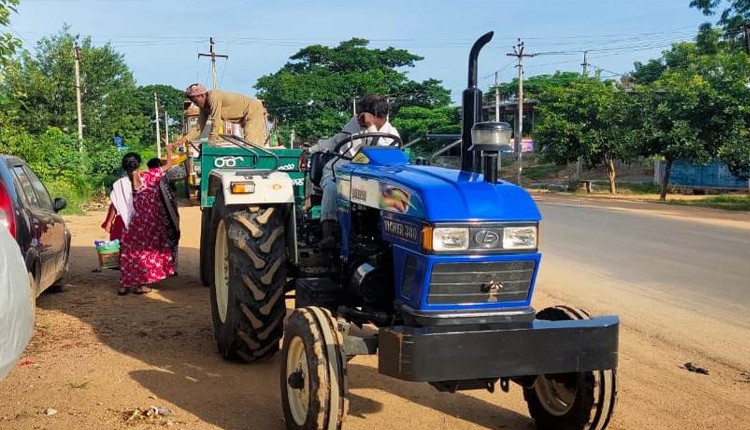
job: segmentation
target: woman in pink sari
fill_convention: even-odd
[[[153,284],[174,274],[174,257],[169,245],[167,228],[164,222],[165,214],[159,187],[160,182],[166,171],[172,167],[172,144],[166,146],[167,150],[167,164],[158,169],[150,169],[139,173],[135,171],[130,174],[131,178],[133,195],[133,212],[128,226],[124,233],[121,245],[120,266],[120,287],[117,294],[122,295],[132,292],[136,294],[148,293],[152,290],[145,285]]]

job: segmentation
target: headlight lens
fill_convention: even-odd
[[[537,248],[537,226],[520,226],[516,227],[503,227],[503,249],[533,249]]]
[[[469,246],[469,232],[468,228],[442,227],[433,229],[433,251],[454,251],[467,250]]]

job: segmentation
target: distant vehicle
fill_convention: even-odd
[[[59,213],[68,204],[64,198],[51,199],[47,190],[43,184],[25,162],[18,157],[0,154],[0,226],[6,227],[18,243],[26,265],[26,269],[32,281],[32,286],[37,296],[50,287],[57,288],[61,287],[68,272],[69,266],[71,235]]]

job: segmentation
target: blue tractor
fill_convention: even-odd
[[[378,372],[391,378],[427,383],[444,392],[483,388],[509,390],[511,382],[521,386],[531,416],[539,429],[606,429],[616,402],[619,319],[615,316],[592,317],[578,309],[559,305],[536,312],[530,304],[542,256],[538,248],[540,213],[532,198],[521,187],[498,180],[497,159],[501,145],[507,144],[510,133],[507,123],[481,122],[482,93],[477,88],[477,60],[481,48],[491,40],[492,32],[476,40],[469,58],[469,86],[463,93],[462,166],[461,170],[409,163],[396,136],[374,136],[394,138],[393,147],[364,147],[336,172],[340,234],[335,250],[319,249],[320,222],[293,202],[291,183],[281,172],[223,172],[210,193],[216,198],[209,221],[213,226],[207,258],[214,261],[211,280],[216,337],[224,357],[250,361],[274,355],[283,336],[280,385],[287,429],[340,429],[347,414],[347,361],[359,354],[378,355]],[[286,198],[258,200],[251,205],[226,203],[260,189],[288,193]],[[314,187],[325,159],[313,158],[306,183]],[[296,303],[286,322],[285,292]],[[356,135],[339,144],[339,148],[373,135]]]

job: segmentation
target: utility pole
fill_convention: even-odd
[[[214,37],[210,37],[210,51],[208,54],[204,53],[198,53],[199,58],[203,56],[211,57],[212,67],[212,89],[215,90],[217,89],[217,79],[216,58],[218,57],[228,59],[228,55],[215,54],[215,42],[213,38]]]
[[[499,112],[500,108],[500,97],[498,83],[498,73],[496,70],[494,74],[495,94],[495,121],[498,122],[500,121],[500,116]]]
[[[744,35],[745,49],[747,54],[750,55],[750,36],[749,32],[750,28],[749,24],[747,22],[743,22],[741,25]]]
[[[168,125],[169,117],[168,112],[165,107],[164,110],[164,123],[165,131],[164,129],[165,134],[164,139],[165,137],[165,144],[167,144],[170,142],[169,135],[169,129]]]
[[[518,185],[521,185],[522,164],[522,143],[521,139],[523,128],[523,73],[523,57],[532,57],[536,54],[528,54],[524,53],[524,44],[519,37],[517,45],[513,47],[513,52],[505,55],[517,57],[518,61],[518,78],[519,84],[517,101],[518,103],[518,111],[516,119],[515,142],[518,160],[518,166],[517,181]]]
[[[82,111],[81,96],[80,73],[80,68],[79,64],[81,60],[81,51],[76,39],[74,50],[74,62],[75,84],[76,95],[77,115],[78,136],[79,146],[79,152],[83,152],[83,130]]]
[[[155,113],[156,135],[156,141],[157,157],[160,158],[161,156],[160,133],[160,124],[159,111],[158,100],[156,92],[154,92],[154,103]]]
[[[587,77],[588,70],[588,66],[587,55],[588,51],[584,51],[583,62],[581,65],[583,67],[582,74],[583,77]]]
[[[583,63],[581,63],[582,68],[582,75],[585,79],[588,74],[588,68],[589,64],[587,58],[588,51],[584,51],[583,59]],[[581,158],[580,155],[577,159],[574,180],[577,181],[580,179],[581,165]]]

